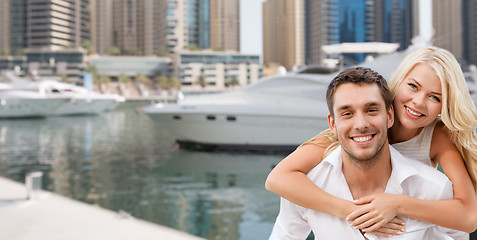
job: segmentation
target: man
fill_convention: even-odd
[[[418,198],[431,200],[452,199],[453,195],[451,183],[446,176],[431,167],[404,157],[388,144],[387,131],[394,123],[394,115],[392,105],[392,99],[385,81],[382,76],[370,69],[358,67],[346,70],[337,75],[329,85],[327,93],[328,107],[330,111],[328,118],[330,128],[337,137],[340,147],[334,151],[317,166],[310,171],[307,176],[322,189],[338,197],[350,200],[357,199],[372,194],[385,192],[395,194],[404,194]],[[363,234],[357,229],[351,228],[348,222],[337,217],[298,206],[282,198],[280,210],[270,239],[305,239],[312,229],[316,239],[379,239],[375,235]],[[406,223],[406,232],[393,237],[403,239],[452,239],[440,231],[437,226],[404,217]]]

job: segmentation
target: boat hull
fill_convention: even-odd
[[[208,150],[254,150],[277,151],[291,151],[303,142],[311,138],[324,129],[328,128],[327,118],[315,116],[280,116],[236,114],[184,113],[161,113],[159,114],[149,114],[150,117],[158,121],[160,127],[174,134],[181,147]]]
[[[6,98],[0,98],[0,118],[14,118],[37,117],[45,117],[47,116],[61,105],[69,101],[69,99],[63,98],[56,98],[58,99],[50,98]]]
[[[63,104],[50,114],[54,116],[67,115],[88,115],[101,114],[101,113],[114,110],[121,102],[114,99],[106,99],[84,98],[73,98],[68,102]]]

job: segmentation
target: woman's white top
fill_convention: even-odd
[[[440,121],[436,120],[423,128],[420,133],[408,141],[391,144],[397,150],[403,155],[411,159],[420,161],[430,166],[432,166],[430,155],[430,150],[433,133],[436,124]]]

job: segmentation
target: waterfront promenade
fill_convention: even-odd
[[[45,239],[54,240],[58,239],[81,240],[109,239],[113,240],[128,239],[200,240],[200,238],[169,228],[134,218],[126,214],[122,214],[90,205],[49,192],[40,190],[35,192],[31,200],[27,200],[27,191],[25,185],[0,177],[0,239],[17,240],[35,240]]]

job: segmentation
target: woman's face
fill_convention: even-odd
[[[431,67],[425,64],[417,64],[407,75],[398,88],[396,94],[394,101],[395,116],[403,127],[411,129],[420,128],[426,126],[435,120],[441,111],[442,103],[442,94],[440,80]]]

